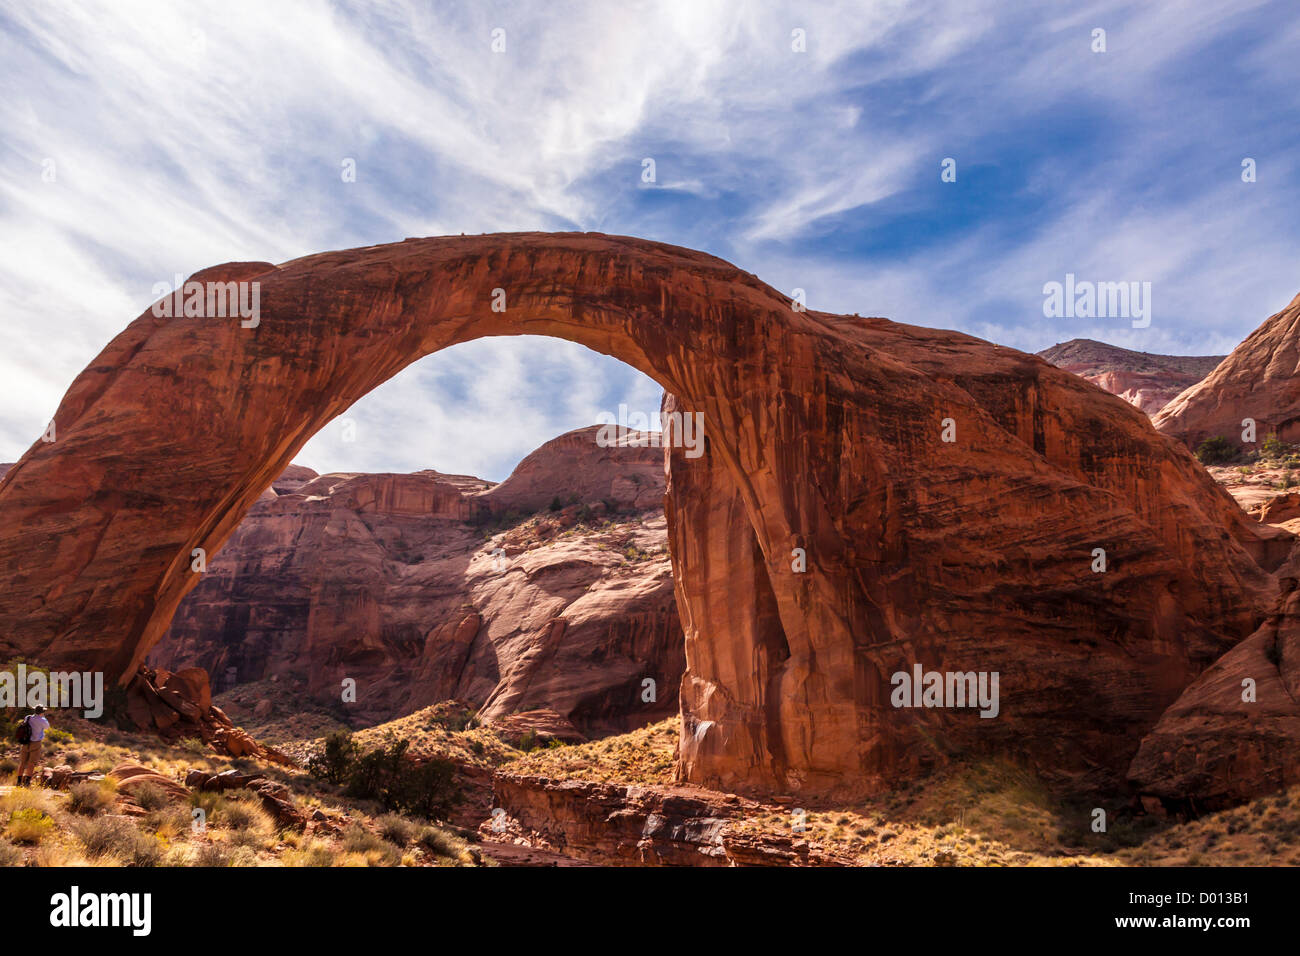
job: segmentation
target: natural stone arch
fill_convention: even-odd
[[[235,262],[194,275],[193,281],[258,281],[261,322],[249,330],[236,319],[159,318],[146,310],[76,379],[56,414],[54,443],[37,442],[0,484],[0,569],[8,590],[0,611],[0,641],[42,662],[97,666],[129,678],[196,579],[189,569],[193,548],[216,552],[260,493],[314,433],[369,391],[426,354],[479,337],[527,333],[561,337],[621,359],[661,383],[679,408],[705,415],[709,451],[695,462],[673,453],[668,506],[677,593],[687,640],[681,768],[685,780],[725,785],[860,790],[919,769],[955,750],[1015,748],[1039,763],[1117,775],[1161,710],[1203,666],[1250,631],[1273,583],[1245,549],[1262,547],[1225,494],[1129,406],[1033,358],[962,335],[800,310],[759,280],[712,256],[651,242],[588,234],[523,234],[425,239],[305,257],[280,265]],[[891,709],[888,676],[917,662],[930,669],[1002,671],[1004,721],[995,727],[967,713]],[[1088,570],[1092,548],[1101,540],[1110,546],[1111,572],[1102,580]],[[808,572],[790,568],[794,547],[807,551]],[[943,420],[956,423],[956,442],[941,441]],[[1079,685],[1096,689],[1096,698],[1080,702]]]

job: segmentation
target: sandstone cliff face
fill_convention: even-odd
[[[421,239],[270,264],[224,264],[194,279],[260,282],[262,310],[256,329],[229,320],[139,317],[76,380],[57,413],[58,443],[35,445],[0,483],[0,571],[10,587],[0,614],[0,640],[41,660],[73,660],[129,675],[163,634],[196,576],[189,571],[192,548],[215,553],[308,438],[368,391],[427,353],[484,335],[533,333],[559,336],[618,357],[651,376],[708,425],[705,456],[670,455],[669,511],[676,595],[686,638],[681,773],[692,784],[731,779],[748,788],[885,788],[954,752],[1010,752],[1082,788],[1121,781],[1140,739],[1199,672],[1256,629],[1277,593],[1257,529],[1184,449],[1155,433],[1140,411],[1042,360],[956,333],[801,310],[751,275],[708,255],[637,240],[579,233]],[[1000,716],[985,720],[969,709],[892,707],[890,676],[918,665],[929,671],[1000,672]],[[326,630],[376,614],[373,596],[357,594]],[[472,644],[478,627],[468,612],[438,624]],[[493,310],[496,289],[506,290],[507,310]]]
[[[1300,627],[1300,552],[1298,548],[1279,574],[1282,592],[1274,612],[1249,639],[1234,647],[1187,688],[1144,740],[1129,769],[1129,779],[1140,793],[1155,796],[1177,809],[1197,812],[1221,808],[1300,782]]]
[[[558,499],[562,502],[611,503],[615,508],[641,511],[662,509],[665,482],[663,456],[650,433],[633,432],[618,436],[624,444],[602,447],[607,438],[599,425],[570,432],[557,438],[525,457],[506,480],[480,495],[497,514],[509,511],[532,512],[547,508]]]
[[[1258,442],[1274,432],[1284,441],[1300,441],[1300,294],[1287,307],[1264,322],[1206,378],[1177,396],[1153,418],[1157,429],[1193,448],[1206,438],[1221,436],[1236,445],[1242,445],[1243,419],[1254,418]]]
[[[598,448],[591,428],[557,438],[532,453],[502,485],[429,471],[410,475],[324,475],[294,465],[272,485],[285,493],[262,496],[177,611],[168,634],[149,659],[159,667],[203,666],[221,689],[278,675],[305,676],[309,693],[323,704],[340,705],[343,679],[356,681],[356,701],[343,708],[359,722],[377,723],[444,699],[465,699],[489,719],[542,707],[554,709],[588,734],[623,731],[677,712],[676,692],[684,662],[661,509],[664,480],[662,453],[653,448]],[[542,501],[539,521],[485,538],[485,523]],[[552,514],[548,505],[560,494],[576,503]],[[654,701],[643,700],[646,679],[654,680]],[[576,524],[582,509],[593,511],[589,527]]]
[[[1036,353],[1040,357],[1058,367],[1087,379],[1106,391],[1116,395],[1149,415],[1154,415],[1176,396],[1205,377],[1223,360],[1224,356],[1171,356],[1134,351],[1087,339],[1075,339]]]
[[[748,834],[733,825],[745,816],[778,810],[740,797],[692,787],[645,786],[570,780],[555,780],[499,771],[493,778],[493,804],[506,812],[511,834],[578,859],[609,866],[824,866],[845,865],[799,837]],[[485,837],[492,838],[491,823],[482,826]],[[487,842],[485,849],[490,855],[495,845]]]

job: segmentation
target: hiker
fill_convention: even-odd
[[[32,713],[25,717],[19,726],[17,735],[20,746],[20,753],[17,783],[18,787],[29,786],[37,765],[41,761],[44,733],[50,726],[47,719],[43,716],[45,708],[37,705]]]

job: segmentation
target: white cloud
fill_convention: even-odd
[[[151,285],[227,259],[284,259],[416,235],[597,227],[710,248],[780,288],[806,287],[811,306],[968,330],[1025,349],[1084,334],[1155,351],[1223,351],[1294,294],[1296,156],[1283,117],[1297,105],[1287,56],[1297,32],[1276,1],[1207,0],[1189,9],[1106,0],[1064,8],[1049,0],[1013,5],[952,0],[820,3],[641,2],[492,5],[385,1],[355,12],[306,0],[169,3],[119,0],[112,8],[64,1],[8,6],[0,21],[0,460],[15,459],[40,432],[75,374],[151,300]],[[422,361],[356,405],[359,441],[346,447],[322,433],[304,450],[305,462],[323,470],[437,467],[500,477],[512,459],[621,400],[655,410],[659,390],[641,375],[574,346],[493,339]],[[996,131],[1010,128],[1028,150],[1053,148],[1014,124],[1025,117],[1050,116],[1065,103],[1090,115],[1064,121],[1112,122],[1128,140],[1078,180],[1060,179],[1049,164],[1027,164],[1025,190],[1051,196],[1029,234],[1010,239],[995,210],[943,241],[906,253],[829,255],[819,240],[848,218],[863,227],[923,176],[937,184],[939,158],[957,155],[963,171],[1008,157]],[[1046,328],[1037,289],[1065,271],[1154,281],[1157,317],[1145,334],[1104,326]],[[1209,51],[1233,68],[1209,99],[1183,92],[1186,71]],[[1192,194],[1158,189],[1208,165],[1225,170],[1223,184]],[[1239,156],[1258,154],[1261,180],[1251,188],[1233,180]],[[640,159],[656,156],[660,196],[640,189]],[[1253,126],[1231,95],[1244,83],[1261,119]],[[1108,29],[1108,53],[1087,50],[1092,26]],[[1263,22],[1262,40],[1242,45],[1237,32]],[[341,182],[342,159],[357,160],[357,183]],[[506,29],[507,52],[491,52],[493,28]],[[791,30],[806,31],[807,53],[791,50]],[[44,159],[56,161],[56,181],[42,181]],[[454,360],[463,380],[438,371]]]

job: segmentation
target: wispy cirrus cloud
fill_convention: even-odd
[[[586,229],[640,235],[719,253],[783,289],[806,288],[811,306],[961,329],[1031,351],[1079,335],[1152,351],[1224,352],[1297,291],[1299,144],[1291,52],[1300,38],[1300,19],[1287,2],[1128,3],[721,3],[383,4],[119,2],[111,6],[29,0],[5,6],[0,24],[0,460],[15,459],[40,432],[72,378],[151,298],[152,285],[226,259],[287,259],[312,252],[423,235],[532,229]],[[359,440],[342,444],[329,428],[305,448],[303,461],[320,469],[462,471],[500,478],[525,451],[619,403],[656,407],[656,387],[629,368],[568,343],[486,340],[418,363],[352,408]],[[1137,331],[1121,321],[1045,320],[1040,288],[1066,273],[1154,283],[1153,325]],[[1258,182],[1240,181],[1242,158],[1257,159]],[[956,159],[957,182],[940,182],[940,161]],[[1106,30],[1107,52],[1092,52],[1092,30]],[[656,183],[641,182],[643,159],[655,159]],[[343,182],[341,163],[355,161],[356,182]],[[504,30],[505,51],[492,52],[496,29]]]

